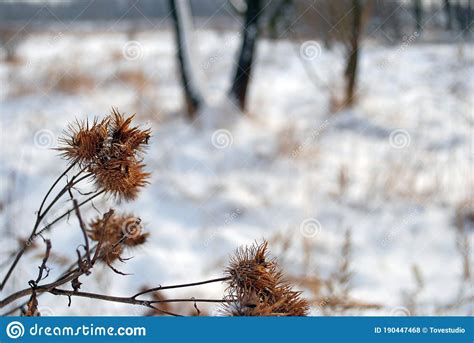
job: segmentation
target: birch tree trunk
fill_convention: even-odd
[[[204,101],[196,74],[193,58],[191,52],[191,47],[190,34],[192,30],[192,20],[188,0],[169,0],[169,4],[175,33],[175,37],[182,87],[184,92],[187,110],[188,115],[190,119],[194,118],[199,108],[203,105]]]
[[[231,88],[229,92],[230,97],[237,101],[238,106],[241,110],[245,110],[248,86],[250,79],[256,43],[258,36],[259,30],[258,26],[261,12],[261,0],[247,0],[247,10],[245,16],[245,22],[242,34],[242,43],[237,66],[234,76]]]

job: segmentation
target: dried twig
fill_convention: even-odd
[[[180,299],[152,300],[143,300],[137,299],[139,295],[143,295],[161,290],[177,288],[189,287],[227,280],[229,278],[223,278],[207,280],[199,282],[175,285],[155,287],[141,292],[129,297],[118,297],[77,291],[71,290],[71,291],[56,288],[73,280],[84,273],[80,270],[75,270],[74,272],[69,274],[69,275],[49,284],[38,286],[34,291],[39,294],[47,292],[58,295],[63,295],[85,297],[109,301],[113,301],[147,306],[148,304],[172,302],[203,302],[224,303],[231,302],[234,300],[224,299],[196,299],[198,298]],[[0,301],[0,308],[2,308],[14,301],[22,297],[32,294],[32,288],[28,288],[15,293]]]
[[[31,233],[25,244],[20,248],[2,281],[0,285],[0,290],[2,290],[25,252],[35,239],[52,226],[52,225],[68,215],[72,210],[69,211],[57,218],[51,223],[47,225],[42,229],[38,231],[40,225],[46,215],[65,193],[70,188],[90,176],[87,176],[77,179],[77,178],[82,172],[82,170],[71,179],[67,184],[56,196],[43,212],[43,207],[47,198],[54,187],[58,183],[61,178],[65,176],[72,166],[70,166],[59,177],[47,193],[43,200],[37,213],[37,217]],[[94,196],[81,203],[80,206],[92,200],[95,196]]]
[[[89,267],[91,264],[91,259],[89,241],[88,236],[86,230],[87,230],[81,215],[80,213],[79,206],[77,200],[73,198],[72,192],[69,190],[73,202],[75,213],[78,219],[80,228],[83,235],[85,247],[85,253],[88,265]]]
[[[48,276],[49,272],[49,269],[46,264],[49,258],[52,245],[51,246],[51,242],[49,239],[45,239],[46,249],[44,257],[41,266],[39,267],[39,271],[38,276],[36,280],[32,280],[29,282],[35,286],[33,287],[36,287],[38,283]],[[43,277],[43,272],[46,271],[46,276]]]
[[[230,280],[230,277],[220,277],[222,278],[218,278],[197,282],[191,283],[181,284],[166,286],[160,286],[146,290],[140,292],[134,295],[133,298],[136,298],[141,295],[158,291],[169,289],[191,287],[205,284],[217,282],[224,282]]]

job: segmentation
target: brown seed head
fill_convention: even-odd
[[[291,284],[283,280],[283,275],[278,266],[275,259],[269,259],[267,251],[268,244],[265,240],[262,244],[255,244],[249,247],[241,248],[237,250],[225,272],[231,278],[228,282],[227,295],[229,299],[236,300],[225,304],[223,310],[224,314],[232,316],[304,316],[308,314],[309,308],[308,302],[301,298],[301,293],[294,290]]]
[[[95,175],[95,179],[96,183],[100,189],[104,189],[109,194],[117,198],[128,200],[132,200],[136,198],[141,188],[143,188],[148,183],[147,179],[149,178],[150,174],[144,171],[145,165],[137,163],[138,162],[126,160],[124,161],[112,161],[96,166],[92,169]]]
[[[66,131],[64,136],[59,139],[61,145],[58,149],[63,157],[73,163],[77,163],[82,166],[93,162],[98,154],[102,151],[106,143],[108,135],[107,123],[107,119],[105,119],[99,123],[96,119],[91,125],[88,121],[77,121],[69,125],[68,130]]]
[[[249,247],[241,248],[238,249],[233,257],[231,257],[229,265],[225,270],[226,274],[231,277],[228,287],[239,295],[246,294],[253,291],[262,292],[275,286],[275,280],[274,278],[276,263],[274,259],[268,259],[267,248],[268,243],[265,242],[259,245],[255,244]]]
[[[141,151],[148,143],[150,136],[150,129],[140,130],[139,127],[130,127],[131,123],[134,117],[134,114],[127,119],[114,108],[111,115],[110,135],[112,140],[111,143],[114,148],[118,148],[119,152],[123,152],[124,151],[131,154],[135,154],[137,151]]]
[[[145,243],[149,235],[147,232],[143,232],[140,219],[132,215],[124,214],[126,215],[112,215],[105,223],[102,218],[97,218],[90,223],[88,234],[91,240],[98,241],[102,241],[102,245],[101,249],[104,254],[104,260],[109,263],[119,258],[125,248],[134,247]]]
[[[138,127],[131,127],[133,116],[126,118],[114,108],[111,114],[101,121],[95,120],[91,125],[86,121],[77,121],[70,126],[64,137],[60,139],[62,145],[57,149],[61,151],[63,157],[73,163],[77,163],[83,168],[88,170],[99,189],[120,199],[130,200],[136,198],[139,192],[147,183],[150,174],[144,171],[145,165],[141,163],[141,156],[150,139],[150,129],[143,130]]]

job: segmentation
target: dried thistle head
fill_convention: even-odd
[[[299,292],[284,290],[286,291],[281,290],[281,295],[274,300],[261,298],[253,294],[246,295],[246,297],[236,302],[231,302],[225,305],[223,313],[228,316],[306,316],[309,311],[309,306],[306,300],[302,299]]]
[[[126,148],[130,152],[141,151],[148,143],[151,133],[149,129],[144,130],[140,130],[139,127],[131,127],[131,123],[135,115],[126,118],[115,109],[113,109],[110,116],[111,120],[110,129],[110,133],[112,141],[112,145],[116,147],[122,147]]]
[[[304,316],[308,314],[309,309],[309,305],[307,301],[301,297],[301,293],[293,290],[292,285],[283,280],[283,275],[278,266],[275,259],[269,259],[267,250],[268,244],[265,240],[262,244],[253,244],[252,246],[238,249],[235,254],[231,259],[229,265],[225,270],[225,274],[229,277],[227,292],[227,296],[231,301],[224,305],[223,312],[225,315],[236,316]]]
[[[108,137],[107,119],[100,121],[100,123],[96,118],[91,125],[87,120],[79,121],[77,120],[68,126],[68,130],[66,131],[64,136],[59,139],[60,145],[58,149],[63,157],[72,163],[76,163],[82,166],[93,162],[98,154],[101,152],[105,145]]]
[[[117,198],[128,200],[132,200],[136,198],[141,188],[143,188],[148,182],[147,180],[151,174],[144,171],[145,165],[132,160],[117,160],[115,161],[109,161],[106,163],[95,166],[91,169],[94,173],[95,177],[95,181],[99,188],[106,190],[107,193],[112,195]]]
[[[87,121],[77,121],[69,126],[68,131],[60,140],[59,150],[64,158],[88,171],[98,188],[119,199],[130,200],[136,198],[139,192],[147,183],[150,174],[144,171],[145,166],[142,162],[142,154],[150,139],[150,130],[131,125],[134,116],[126,117],[119,113],[117,109],[113,109],[111,114],[101,121],[96,120],[91,124]]]
[[[134,247],[145,243],[149,235],[148,233],[143,231],[140,218],[128,214],[120,215],[115,215],[115,214],[106,220],[101,218],[97,218],[90,223],[88,233],[90,239],[95,241],[102,242],[101,249],[104,255],[103,260],[109,264],[118,259],[120,259],[124,249]]]
[[[274,278],[276,263],[274,259],[269,259],[267,251],[268,242],[265,242],[259,245],[255,244],[249,247],[242,247],[236,250],[235,254],[231,258],[228,266],[225,270],[225,274],[230,277],[229,288],[240,295],[246,294],[253,291],[263,292],[267,289],[274,287],[275,278]]]

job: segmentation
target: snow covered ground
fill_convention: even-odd
[[[350,263],[354,272],[352,296],[359,300],[386,305],[382,310],[362,313],[390,314],[404,304],[401,294],[416,287],[411,267],[417,264],[426,283],[419,301],[430,315],[431,307],[451,301],[457,292],[463,263],[456,251],[455,210],[464,201],[473,201],[473,135],[474,51],[472,43],[428,44],[419,39],[405,45],[383,46],[367,40],[362,48],[358,102],[354,108],[333,113],[334,94],[340,94],[343,63],[340,51],[313,44],[315,55],[306,55],[300,43],[285,41],[260,41],[252,80],[247,115],[241,116],[224,96],[233,73],[233,60],[238,40],[236,34],[208,31],[197,31],[198,64],[209,105],[192,124],[185,118],[171,32],[165,30],[158,32],[141,32],[130,38],[121,33],[79,34],[32,34],[19,44],[16,64],[0,62],[0,117],[1,139],[0,162],[0,222],[3,233],[0,262],[5,260],[15,247],[16,238],[28,236],[39,203],[53,180],[67,165],[51,149],[67,123],[72,119],[105,115],[113,105],[126,113],[137,113],[137,119],[154,130],[146,161],[154,177],[136,202],[112,205],[140,216],[151,234],[149,243],[133,252],[134,259],[116,267],[132,276],[119,276],[105,268],[95,271],[96,275],[83,280],[83,289],[129,296],[142,287],[194,281],[220,276],[229,254],[238,246],[282,233],[293,237],[284,265],[287,274],[301,275],[304,263],[303,244],[309,245],[313,253],[310,270],[325,279],[340,260],[339,252],[346,229],[352,230],[353,256]],[[73,306],[67,309],[67,300],[45,295],[40,302],[40,311],[56,314],[142,314],[143,310],[89,300],[73,299]],[[81,235],[73,218],[52,230],[54,254],[73,260]],[[36,274],[41,248],[23,259],[8,289],[0,293],[2,298],[14,289],[23,288]],[[221,297],[223,285],[213,284],[199,288],[166,293],[170,295]],[[449,313],[466,314],[467,308],[460,306]],[[91,207],[87,213],[88,220],[97,214]],[[95,203],[99,209],[108,208],[104,201]],[[61,270],[59,266],[53,269],[51,278]]]

